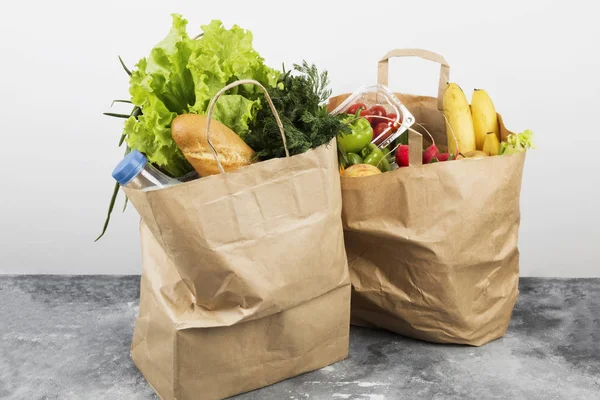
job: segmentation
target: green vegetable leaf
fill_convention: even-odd
[[[127,74],[130,76],[132,75],[131,71],[129,70],[120,56],[118,56],[118,58],[120,62],[121,65]]]
[[[301,72],[312,85],[314,95],[319,99],[319,102],[324,102],[330,97],[331,93],[331,89],[328,89],[329,80],[327,71],[319,72],[314,64],[310,65],[305,61],[303,61],[302,65],[294,64],[294,70]],[[357,113],[360,114],[358,110],[357,109]]]
[[[344,150],[339,141],[337,142],[338,156],[338,160],[339,164],[345,168],[349,166],[350,162],[350,160],[347,152]]]
[[[536,148],[533,142],[533,132],[528,129],[521,133],[517,134],[514,133],[509,135],[506,140],[501,143],[498,155],[509,154],[513,154],[521,152],[525,152],[526,150],[531,148],[534,149]]]
[[[227,30],[218,19],[203,27],[204,33],[196,40],[190,38],[186,32],[187,22],[180,14],[172,14],[172,25],[166,37],[151,50],[149,56],[140,60],[133,71],[129,70],[119,55],[119,62],[130,78],[129,92],[132,100],[117,100],[117,102],[131,102],[135,106],[130,115],[111,113],[105,114],[124,119],[124,127],[119,142],[119,147],[126,140],[128,148],[135,149],[145,154],[149,161],[160,170],[173,177],[181,177],[194,171],[172,138],[171,122],[177,115],[185,113],[206,113],[209,102],[219,90],[229,83],[241,79],[255,79],[268,88],[277,85],[280,72],[265,65],[264,60],[252,47],[252,34],[237,26]],[[222,96],[217,102],[214,117],[239,134],[246,135],[262,104],[260,90],[252,84],[235,88]],[[100,238],[106,230],[118,191],[119,186],[115,186],[104,228]],[[126,198],[124,208],[128,205]]]
[[[137,117],[133,115],[126,120],[123,134],[129,146],[145,154],[149,161],[155,164],[172,176],[180,176],[192,170],[191,166],[187,161],[178,147],[172,139],[170,127],[171,122],[176,115],[185,112],[195,101],[194,86],[191,73],[187,68],[188,59],[197,45],[185,32],[187,21],[179,15],[174,14],[172,27],[167,37],[153,48],[148,59],[141,59],[132,73],[130,80],[130,88],[131,100],[143,113]]]
[[[285,132],[287,145],[290,155],[300,154],[308,150],[330,142],[339,133],[344,134],[350,132],[350,128],[344,124],[345,114],[333,116],[328,113],[325,105],[321,104],[324,96],[329,93],[325,88],[328,84],[327,73],[319,73],[314,65],[309,66],[305,61],[302,66],[296,65],[293,71],[288,71],[281,75],[275,87],[268,89],[269,94],[281,119]],[[274,116],[264,97],[260,96],[261,106],[254,121],[250,127],[252,134],[242,136],[246,143],[256,151],[258,157],[265,159],[285,156],[281,135]]]
[[[106,112],[102,114],[104,115],[119,118],[125,118],[125,119],[130,117],[130,115],[126,114],[114,113]]]
[[[213,20],[207,25],[202,26],[204,34],[198,42],[198,49],[189,57],[188,67],[194,79],[196,94],[195,104],[191,107],[191,111],[201,113],[205,112],[210,101],[218,91],[227,84],[240,79],[253,79],[267,87],[271,87],[276,84],[279,72],[266,66],[262,57],[253,49],[252,44],[253,37],[251,33],[235,25],[229,30],[225,29],[221,21]],[[239,94],[251,100],[256,100],[260,92],[259,88],[253,85],[243,85],[232,90],[231,94]]]
[[[190,172],[192,168],[172,138],[170,126],[172,121],[177,115],[185,113],[205,114],[210,101],[219,90],[229,83],[241,79],[255,79],[267,87],[276,85],[279,72],[266,66],[264,61],[252,47],[252,34],[235,25],[227,31],[218,19],[202,26],[204,33],[198,40],[191,39],[186,32],[187,22],[180,14],[173,14],[173,23],[168,35],[151,50],[149,57],[140,60],[131,74],[130,83],[131,100],[141,111],[126,120],[123,135],[129,146],[145,154],[150,162],[156,165],[171,176],[178,177]],[[215,108],[214,117],[242,136],[249,132],[249,123],[255,118],[260,105],[258,88],[252,85],[245,85],[220,96]]]
[[[149,97],[143,114],[136,119],[133,115],[125,123],[125,133],[128,146],[141,152],[146,154],[149,161],[161,167],[169,174],[176,177],[191,171],[191,167],[176,144],[173,140],[171,135],[170,124],[172,120],[177,114],[169,111],[159,99],[155,97]]]
[[[197,48],[198,42],[190,38],[186,32],[187,20],[183,19],[180,15],[174,14],[172,27],[168,35],[152,49],[145,68],[146,76],[141,75],[142,80],[139,84],[144,88],[149,87],[154,95],[172,112],[181,113],[185,112],[191,104],[195,102],[194,84],[191,73],[186,66],[193,51]],[[140,106],[144,109],[143,104],[139,104],[134,98],[134,103]],[[147,82],[142,81],[146,77],[150,77]],[[132,76],[135,76],[135,71]]]
[[[118,100],[113,100],[111,104],[111,108],[115,103],[124,103],[131,104],[133,103],[129,100],[124,100],[116,99]]]
[[[217,101],[214,109],[213,118],[221,122],[230,128],[235,132],[242,137],[249,132],[249,122],[254,119],[260,106],[260,100],[250,100],[240,95],[221,95]]]
[[[102,230],[100,234],[94,241],[98,241],[105,233],[107,229],[110,219],[116,200],[119,191],[120,185],[117,181],[116,183],[113,190],[113,192],[110,201],[108,210],[104,225]]]
[[[396,146],[399,144],[404,145],[408,145],[408,129],[398,136],[398,137],[394,143],[394,146]]]

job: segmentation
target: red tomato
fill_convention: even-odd
[[[387,115],[386,111],[384,107],[380,105],[375,105],[368,110],[372,112],[370,113],[377,114],[382,116],[386,116]]]
[[[356,103],[352,105],[346,110],[347,115],[348,114],[352,114],[353,115],[361,108],[364,110],[368,109],[364,103]]]
[[[366,110],[361,111],[360,116],[365,117],[370,124],[373,124],[373,117],[369,111],[365,109]]]
[[[399,119],[397,123],[395,120],[397,119],[397,114],[393,113],[389,113],[387,116],[389,119],[394,120],[394,121],[387,120],[388,125],[392,127],[392,131],[395,132],[400,128],[402,122],[402,118]]]
[[[370,114],[375,116],[373,119],[372,125],[376,125],[378,123],[382,122],[386,122],[386,120],[385,119],[377,118],[377,116],[387,117],[387,114],[384,107],[379,105],[374,105],[376,106],[372,106],[369,110]]]
[[[386,122],[379,122],[375,127],[373,133],[373,139],[378,139],[381,135],[383,140],[391,134],[391,130],[389,126]]]

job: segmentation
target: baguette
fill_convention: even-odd
[[[206,127],[207,119],[206,115],[188,114],[183,114],[177,116],[171,123],[172,137],[183,153],[185,157],[201,177],[221,173],[206,138]],[[255,153],[237,134],[225,125],[218,121],[212,119],[210,129],[211,133],[210,138],[224,170],[229,172],[251,164]]]

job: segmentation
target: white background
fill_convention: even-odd
[[[391,48],[420,47],[442,53],[451,65],[451,76],[469,95],[475,87],[487,89],[511,131],[534,130],[539,150],[528,152],[521,197],[522,213],[520,233],[521,271],[524,276],[600,277],[598,148],[599,144],[600,55],[597,42],[600,30],[592,1],[415,1],[343,2],[307,1],[298,2],[222,1],[114,1],[88,2],[63,0],[50,2],[5,2],[0,13],[0,112],[1,120],[0,273],[134,274],[141,272],[137,214],[133,206],[121,215],[122,194],[105,238],[93,243],[102,225],[114,181],[110,174],[124,151],[116,147],[123,121],[103,116],[113,99],[128,97],[128,78],[117,61],[117,54],[131,67],[168,33],[172,12],[182,13],[189,21],[188,30],[192,35],[213,18],[221,19],[228,28],[234,23],[254,32],[254,48],[275,68],[305,59],[330,72],[334,94],[353,91],[359,86],[376,83],[376,61]],[[439,68],[429,61],[395,60],[390,63],[390,88],[415,94],[435,95]]]

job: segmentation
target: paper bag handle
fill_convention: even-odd
[[[273,113],[281,135],[286,156],[286,157],[290,157],[289,151],[287,147],[286,137],[283,126],[277,111],[267,91],[262,84],[257,81],[249,79],[242,79],[244,80],[239,80],[227,85],[218,92],[216,94],[211,101],[209,105],[207,114],[206,135],[207,141],[211,149],[218,166],[221,173],[226,173],[219,159],[215,148],[210,139],[210,128],[214,107],[218,99],[223,93],[232,88],[244,84],[253,84],[257,86],[262,90]]]
[[[443,104],[442,100],[444,91],[449,80],[450,67],[444,57],[439,54],[427,50],[419,49],[396,49],[390,51],[382,57],[378,64],[378,83],[383,85],[388,86],[389,68],[389,59],[395,57],[416,57],[435,62],[440,64],[440,74],[438,90],[438,100],[437,104],[439,111],[443,110]]]

